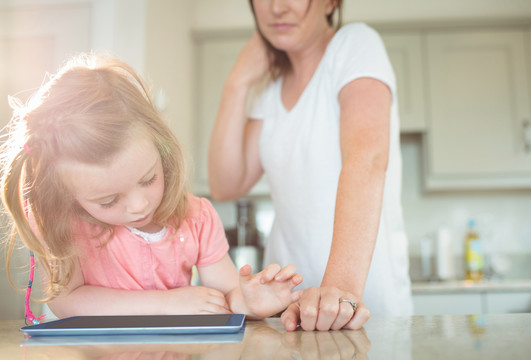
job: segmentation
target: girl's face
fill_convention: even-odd
[[[127,147],[113,158],[109,164],[95,165],[68,161],[60,164],[61,175],[82,208],[99,221],[112,225],[121,225],[130,226],[146,232],[155,232],[162,229],[152,223],[153,215],[161,203],[164,191],[164,174],[160,154],[151,140],[142,137],[142,140],[131,141]]]
[[[331,29],[326,20],[326,15],[334,9],[334,0],[253,0],[254,9],[258,25],[265,38],[277,49],[288,52],[293,51],[297,51],[311,45],[321,36]]]

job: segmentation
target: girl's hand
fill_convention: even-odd
[[[174,289],[168,290],[171,294],[168,304],[170,313],[175,314],[227,314],[231,313],[229,306],[226,301],[225,296],[221,291],[203,286],[188,286]]]
[[[353,294],[346,292],[334,287],[312,287],[305,290],[297,303],[290,305],[288,309],[282,314],[281,320],[287,331],[295,331],[299,323],[301,328],[308,331],[318,330],[322,331],[331,330],[348,329],[355,330],[360,329],[370,316],[370,312],[363,302],[359,301]],[[358,304],[355,312],[353,306],[347,302],[340,302],[340,299],[349,299]]]
[[[238,87],[245,87],[249,88],[259,82],[268,72],[270,63],[265,43],[257,31],[255,31],[252,37],[245,45],[241,51],[233,68],[228,78],[229,82]]]
[[[303,280],[302,275],[298,274],[294,265],[289,265],[282,269],[278,264],[272,264],[262,271],[252,276],[252,270],[250,265],[243,266],[240,270],[240,286],[243,297],[247,307],[253,314],[259,317],[266,317],[274,315],[283,310],[289,305],[299,299],[303,290],[292,291],[294,287],[300,284]]]

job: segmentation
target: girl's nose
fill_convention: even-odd
[[[149,204],[148,198],[144,194],[144,193],[141,189],[137,189],[139,190],[134,191],[129,195],[128,200],[127,207],[127,211],[132,214],[144,214]]]

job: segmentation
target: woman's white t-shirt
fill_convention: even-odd
[[[275,211],[275,220],[266,243],[264,263],[295,264],[304,279],[301,287],[320,286],[329,255],[332,238],[336,194],[341,165],[339,126],[340,109],[338,99],[339,92],[346,84],[358,78],[367,77],[378,79],[388,86],[392,93],[389,157],[378,236],[367,280],[363,299],[372,314],[410,315],[412,311],[407,244],[402,214],[401,199],[401,157],[399,143],[399,123],[397,97],[394,73],[381,38],[373,29],[362,23],[354,23],[342,27],[331,40],[321,61],[312,78],[294,107],[289,112],[285,109],[281,100],[282,79],[270,83],[254,104],[250,118],[264,120],[260,141],[260,156],[270,189]]]

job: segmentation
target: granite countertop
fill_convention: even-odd
[[[155,340],[146,338],[136,343],[112,343],[111,337],[102,343],[90,342],[89,337],[70,337],[60,343],[54,343],[53,339],[25,339],[19,330],[24,321],[0,321],[0,359],[93,359],[108,360],[131,359],[329,359],[402,359],[406,360],[421,359],[473,359],[528,359],[531,352],[531,314],[500,314],[496,315],[463,315],[388,317],[373,316],[362,330],[354,331],[309,332],[299,331],[286,333],[278,318],[270,318],[263,321],[248,321],[245,332],[239,336],[230,335],[225,339],[202,335],[193,340],[178,335],[161,337]]]
[[[464,280],[440,281],[416,281],[412,282],[412,294],[431,293],[470,293],[493,292],[531,292],[531,279],[507,279],[505,280],[487,280],[476,282]]]

